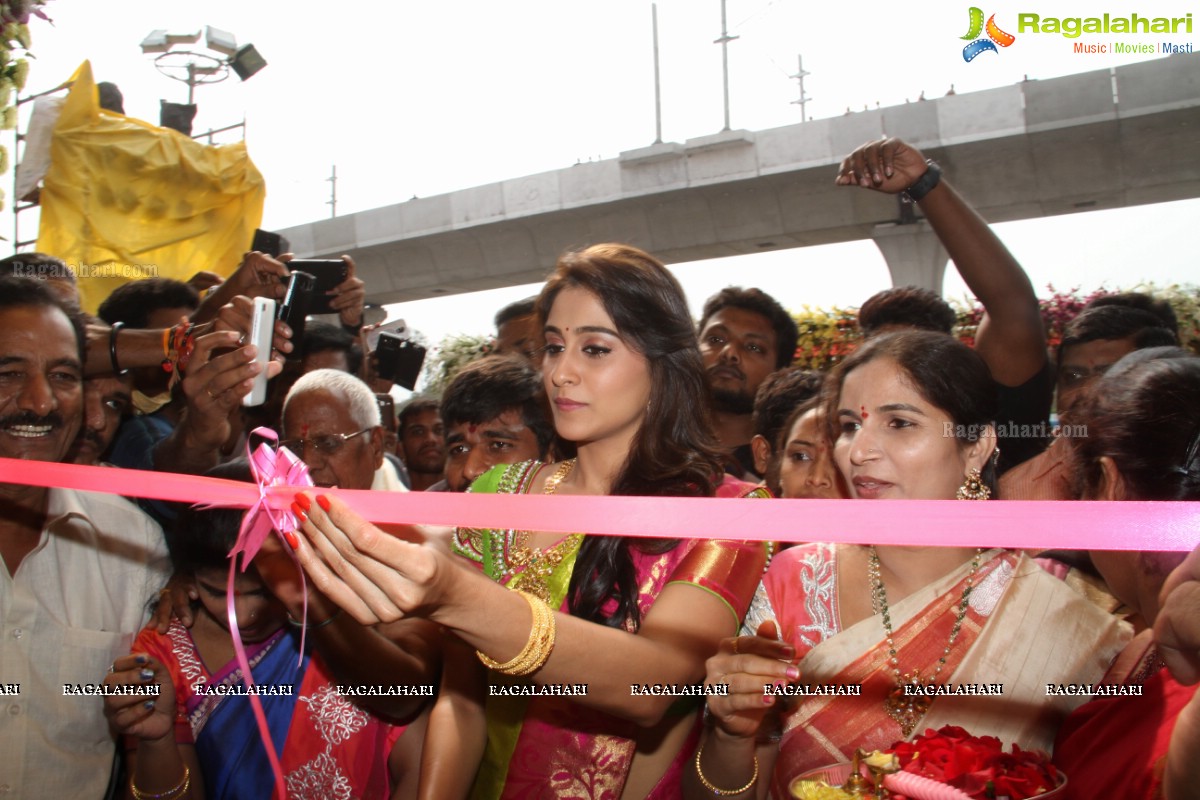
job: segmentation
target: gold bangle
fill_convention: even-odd
[[[131,776],[130,787],[134,800],[178,800],[186,795],[190,787],[190,770],[185,763],[182,779],[176,786],[161,793],[149,793],[137,788]]]
[[[697,751],[694,763],[698,779],[705,789],[717,796],[736,796],[747,792],[755,786],[759,776],[759,766],[757,755],[754,756],[753,767],[753,773],[750,779],[743,787],[732,790],[721,789],[710,783],[703,773],[701,766],[701,759],[705,743],[702,741]]]
[[[524,647],[517,656],[507,662],[501,663],[492,659],[479,650],[476,654],[480,661],[488,668],[507,675],[520,677],[529,675],[539,670],[546,662],[552,653],[556,636],[556,619],[554,613],[544,601],[528,592],[516,590],[529,604],[532,616],[532,623],[529,637]]]

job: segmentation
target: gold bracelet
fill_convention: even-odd
[[[556,619],[554,613],[544,601],[528,592],[516,590],[529,604],[532,616],[532,623],[529,637],[524,647],[517,656],[505,663],[499,663],[480,651],[476,655],[485,666],[503,674],[520,677],[529,675],[540,669],[550,657],[555,643],[556,633]]]
[[[131,778],[130,787],[134,800],[178,800],[187,794],[190,786],[190,770],[185,763],[182,780],[176,786],[161,793],[149,793],[138,789]]]
[[[753,773],[750,779],[743,787],[732,790],[721,789],[710,783],[702,772],[701,759],[705,743],[702,741],[696,755],[694,763],[698,779],[706,790],[718,796],[736,796],[747,792],[755,786],[759,776],[759,763],[756,755],[754,756]]]

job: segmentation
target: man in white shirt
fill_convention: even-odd
[[[147,605],[169,574],[165,545],[160,528],[129,502],[115,496],[0,482],[0,684],[5,690],[0,702],[0,796],[102,798],[109,779],[115,744],[104,718],[101,698],[86,692],[100,684],[113,659],[128,652],[134,635],[146,620]],[[80,317],[36,280],[0,277],[0,456],[34,461],[63,461],[81,426],[83,406],[82,371],[84,336]]]

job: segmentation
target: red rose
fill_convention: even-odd
[[[1024,751],[1014,744],[1011,753],[1005,753],[999,739],[990,736],[974,737],[958,726],[945,726],[937,731],[929,729],[909,742],[896,742],[890,749],[896,756],[903,770],[956,787],[976,799],[1007,797],[1014,800],[1024,800],[1057,787],[1058,775],[1047,755],[1039,751]]]

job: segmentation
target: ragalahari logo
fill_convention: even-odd
[[[1004,47],[1010,46],[1015,40],[1014,36],[1002,30],[995,24],[995,14],[988,18],[985,27],[983,11],[977,7],[969,8],[970,26],[967,34],[960,38],[972,41],[962,49],[965,62],[970,62],[980,54],[989,51],[998,53],[997,46]],[[980,38],[980,34],[986,30],[987,38]]]

